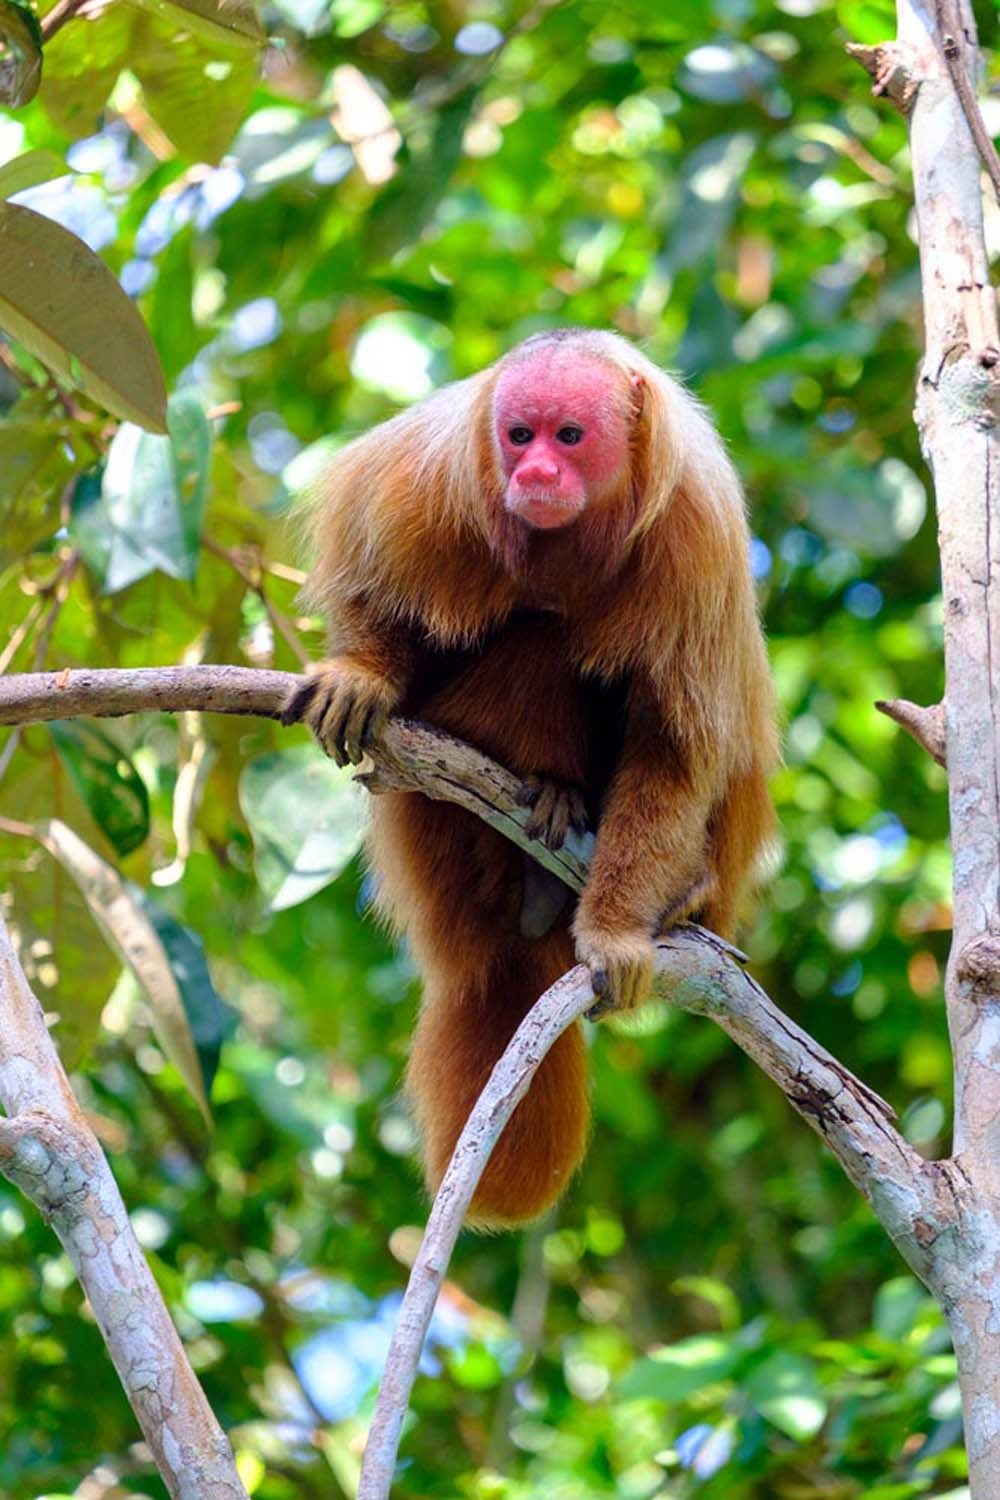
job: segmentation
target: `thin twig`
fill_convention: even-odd
[[[967,63],[968,43],[963,23],[955,0],[934,0],[941,37],[942,53],[983,167],[992,184],[998,203],[1000,203],[1000,160],[992,138],[987,128],[974,90],[970,81]]]
[[[84,10],[91,0],[57,0],[57,2],[40,21],[40,29],[43,41],[48,43],[67,23]]]
[[[946,726],[944,705],[921,706],[904,699],[876,700],[875,707],[902,727],[942,766],[946,766]]]

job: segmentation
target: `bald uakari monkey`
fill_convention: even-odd
[[[713,425],[691,395],[620,336],[574,328],[532,336],[483,372],[440,391],[346,446],[332,462],[310,522],[317,555],[306,593],[331,622],[331,653],[288,704],[286,720],[304,718],[337,762],[359,762],[366,742],[394,711],[422,719],[470,742],[524,779],[537,833],[555,845],[585,816],[597,829],[590,875],[580,897],[548,901],[540,868],[474,814],[410,791],[374,797],[369,853],[382,911],[406,934],[423,978],[423,1000],[408,1067],[408,1089],[422,1138],[428,1183],[436,1188],[472,1105],[516,1026],[539,995],[577,960],[586,964],[604,1008],[632,1008],[648,994],[656,931],[689,915],[727,936],[774,820],[766,783],[777,756],[772,687],[749,564],[749,540],[742,489]],[[484,1226],[514,1225],[540,1213],[559,1196],[583,1156],[588,1128],[588,1091],[581,1029],[574,1025],[553,1047],[498,1143],[474,1200],[469,1220]]]

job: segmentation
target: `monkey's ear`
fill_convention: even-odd
[[[633,420],[637,420],[641,415],[643,410],[645,401],[646,381],[645,377],[639,370],[632,370],[628,377],[632,401],[632,414]]]

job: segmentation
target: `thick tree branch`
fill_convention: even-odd
[[[0,1101],[8,1117],[0,1117],[0,1171],[33,1201],[53,1227],[73,1263],[110,1354],[170,1495],[180,1500],[196,1494],[206,1500],[247,1500],[226,1438],[207,1403],[140,1248],[107,1160],[75,1099],[48,1032],[41,1008],[29,987],[4,925],[0,920]]]

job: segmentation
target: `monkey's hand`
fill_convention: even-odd
[[[530,808],[533,814],[525,829],[530,837],[540,839],[551,851],[556,851],[563,845],[570,829],[582,835],[587,829],[587,816],[582,789],[560,783],[538,775],[530,775],[522,781],[516,799],[519,805]]]
[[[634,1009],[650,995],[653,971],[654,947],[651,935],[643,931],[609,933],[580,922],[579,913],[574,929],[577,956],[589,969],[596,1002],[587,1013],[589,1019],[596,1019],[612,1011],[626,1011]]]
[[[370,741],[380,732],[399,699],[399,690],[381,675],[347,657],[341,657],[318,663],[309,669],[308,680],[294,691],[283,709],[280,721],[286,725],[302,721],[311,729],[327,754],[340,766],[360,763]]]

